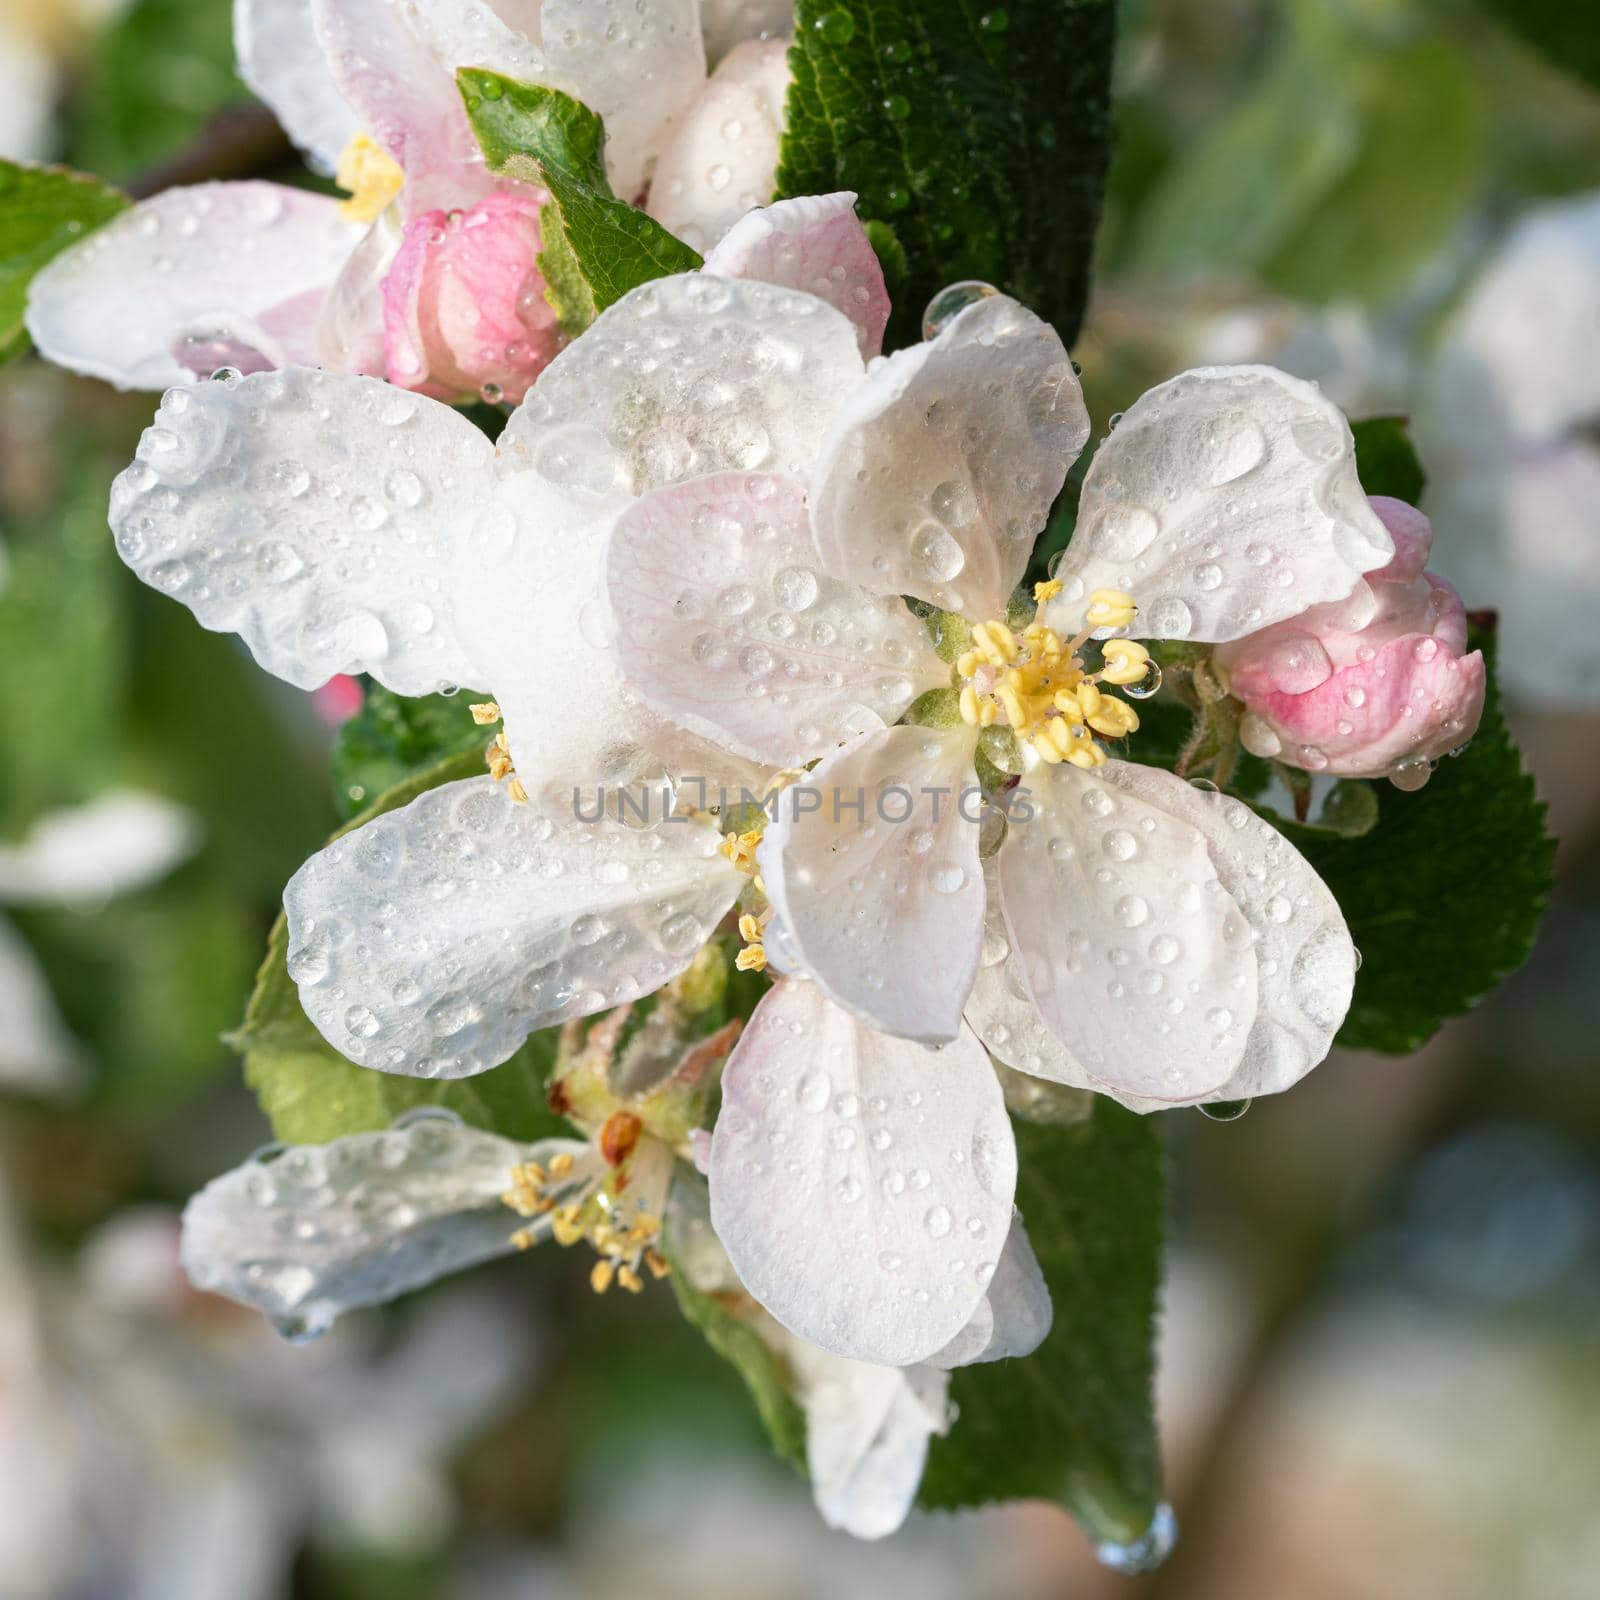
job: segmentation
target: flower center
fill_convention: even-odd
[[[1151,671],[1150,655],[1143,645],[1129,639],[1112,639],[1103,644],[1101,669],[1091,673],[1079,653],[1098,629],[1127,627],[1137,610],[1132,597],[1118,590],[1096,590],[1090,597],[1082,633],[1067,642],[1042,622],[1042,606],[1061,592],[1061,581],[1053,579],[1035,585],[1034,598],[1041,610],[1019,636],[1001,620],[980,623],[973,628],[971,647],[956,661],[961,716],[971,727],[1007,726],[1048,764],[1066,761],[1085,769],[1102,765],[1107,757],[1095,734],[1111,740],[1125,737],[1139,728],[1138,714],[1123,700],[1105,692],[1101,685],[1132,686],[1148,683]]]
[[[620,1109],[607,1118],[587,1151],[576,1157],[564,1151],[545,1166],[533,1161],[514,1168],[503,1203],[531,1223],[512,1236],[518,1248],[528,1248],[550,1235],[564,1248],[586,1239],[600,1257],[591,1271],[591,1288],[604,1294],[614,1282],[633,1294],[642,1291],[641,1265],[655,1278],[667,1277],[670,1267],[657,1248],[675,1160],[667,1145],[644,1133],[640,1117]]]
[[[349,141],[340,155],[335,180],[338,186],[348,192],[350,198],[340,203],[340,212],[346,218],[361,222],[371,222],[377,218],[404,185],[404,171],[367,133],[357,133]]]

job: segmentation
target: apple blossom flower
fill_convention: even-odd
[[[1258,755],[1283,758],[1302,768],[1345,777],[1389,778],[1402,788],[1420,787],[1434,761],[1470,739],[1482,715],[1487,673],[1481,652],[1468,653],[1465,609],[1454,587],[1424,569],[1432,542],[1432,526],[1422,513],[1398,500],[1375,496],[1370,501],[1394,539],[1397,553],[1387,566],[1367,574],[1347,600],[1328,602],[1220,647],[1212,660],[1229,691],[1249,708],[1240,731],[1244,745]]]
[[[1015,1148],[988,1056],[1140,1106],[1245,1097],[1285,1088],[1323,1058],[1351,997],[1355,954],[1334,898],[1284,837],[1244,806],[1105,752],[1139,721],[1112,689],[1148,678],[1147,652],[1131,639],[1091,640],[1143,620],[1162,637],[1227,641],[1341,596],[1394,555],[1390,536],[1359,490],[1347,424],[1317,391],[1266,368],[1186,373],[1132,407],[1090,468],[1072,550],[1015,630],[1002,618],[1088,422],[1070,361],[1052,330],[1003,295],[958,295],[930,341],[865,368],[882,323],[883,281],[846,195],[778,205],[748,229],[742,260],[780,282],[686,273],[633,290],[549,365],[494,447],[447,408],[355,378],[287,371],[170,393],[112,499],[123,558],[213,627],[237,630],[268,669],[307,687],[335,672],[369,671],[401,694],[462,682],[493,692],[491,776],[440,787],[326,847],[288,885],[289,968],[315,1026],[357,1063],[427,1077],[465,1076],[504,1060],[531,1031],[636,999],[680,975],[737,900],[749,967],[774,962],[797,977],[766,995],[729,1064],[711,1164],[712,1216],[742,1280],[787,1328],[834,1353],[899,1366],[923,1361],[967,1325],[999,1260],[1015,1184]],[[1034,821],[1015,820],[989,867],[971,811],[979,748],[1029,769]],[[572,785],[674,778],[678,813],[637,827],[613,805],[582,814]],[[725,783],[781,792],[768,823],[709,793]],[[902,595],[942,611],[939,628],[965,642],[951,671]],[[949,727],[899,722],[930,689],[962,707]],[[887,1184],[906,1205],[851,1209]],[[784,1141],[813,1159],[772,1161]]]
[[[618,194],[643,197],[658,164],[670,173],[653,208],[706,248],[751,207],[771,199],[787,74],[781,7],[714,7],[718,44],[728,49],[708,79],[698,0],[656,0],[639,7],[560,0],[519,0],[496,7],[454,0],[235,0],[235,31],[241,75],[267,101],[310,162],[351,192],[344,202],[272,182],[216,182],[169,190],[134,206],[48,265],[31,283],[26,321],[37,348],[53,361],[129,388],[168,388],[228,366],[246,373],[299,364],[373,375],[444,398],[487,394],[516,401],[562,342],[538,266],[540,190],[487,172],[453,77],[458,66],[482,67],[572,93],[605,119],[607,169]]]
[[[671,996],[619,1050],[626,1010],[601,1020],[580,1043],[568,1034],[553,1096],[590,1135],[586,1140],[548,1139],[527,1146],[468,1128],[447,1113],[416,1112],[389,1129],[254,1158],[195,1196],[185,1214],[183,1260],[195,1283],[261,1310],[292,1338],[318,1334],[349,1308],[378,1303],[484,1259],[552,1238],[567,1246],[587,1238],[599,1254],[590,1276],[595,1289],[642,1290],[644,1270],[665,1277],[669,1254],[689,1283],[748,1321],[781,1361],[805,1410],[813,1490],[825,1520],[865,1538],[898,1528],[915,1496],[931,1434],[947,1430],[946,1373],[955,1366],[1029,1353],[1049,1330],[1050,1298],[1021,1226],[1009,1229],[1000,1268],[955,1338],[926,1363],[907,1370],[843,1359],[794,1338],[752,1301],[710,1228],[702,1184],[682,1165],[698,1087],[738,1025],[682,1048]],[[628,1096],[613,1086],[643,1075],[644,1088]]]

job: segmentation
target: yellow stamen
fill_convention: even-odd
[[[741,915],[738,924],[738,931],[743,939],[752,944],[762,943],[763,933],[762,921],[756,915],[747,912]]]
[[[735,959],[736,970],[761,972],[765,970],[767,965],[767,955],[763,946],[749,945],[739,951]]]
[[[1104,664],[1099,675],[1101,681],[1117,685],[1137,683],[1147,676],[1150,658],[1148,649],[1142,644],[1129,639],[1113,639],[1105,643],[1102,650]]]
[[[552,1158],[549,1165],[549,1171],[551,1176],[558,1179],[563,1179],[570,1175],[574,1166],[574,1158],[572,1154],[564,1151],[559,1153]]]
[[[671,1271],[670,1263],[652,1248],[644,1253],[644,1261],[652,1276],[658,1280],[667,1277]]]
[[[527,803],[529,797],[520,779],[512,777],[507,791],[514,803],[521,805]]]
[[[1097,589],[1090,596],[1085,619],[1090,629],[1123,628],[1131,624],[1137,611],[1137,607],[1133,597],[1124,591],[1108,589]]]
[[[340,213],[349,220],[370,223],[380,215],[403,186],[406,175],[393,158],[365,133],[357,133],[348,142],[339,158],[335,180],[338,186],[348,192],[350,198],[340,203]]]
[[[616,1268],[610,1260],[602,1258],[594,1264],[590,1276],[591,1287],[596,1294],[603,1294],[609,1289],[616,1274]]]
[[[500,720],[502,714],[499,705],[493,701],[472,704],[469,709],[475,723],[479,725],[490,725]]]
[[[1043,604],[1050,600],[1055,598],[1062,592],[1064,585],[1062,580],[1052,578],[1035,584],[1033,591],[1033,596],[1036,603]]]
[[[631,1266],[623,1265],[617,1269],[616,1280],[624,1290],[634,1294],[642,1293],[643,1283],[636,1271]]]

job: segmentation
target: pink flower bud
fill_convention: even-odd
[[[428,211],[411,220],[383,284],[385,361],[390,382],[448,400],[478,395],[518,402],[559,347],[556,313],[546,300],[536,258],[541,247],[538,201],[530,196],[495,193],[465,211]]]
[[[1321,605],[1217,649],[1214,659],[1230,690],[1248,709],[1240,735],[1249,750],[1305,769],[1350,777],[1392,777],[1401,787],[1419,787],[1431,762],[1470,739],[1482,717],[1486,668],[1480,651],[1466,654],[1467,628],[1463,603],[1452,585],[1424,570],[1432,540],[1431,523],[1421,512],[1395,499],[1371,496],[1371,504],[1393,537],[1397,553],[1385,567],[1369,573],[1346,600]]]

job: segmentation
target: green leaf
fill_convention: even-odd
[[[1484,0],[1485,7],[1502,23],[1542,53],[1549,62],[1600,89],[1600,9],[1570,0]]]
[[[482,69],[461,69],[456,76],[473,130],[491,171],[546,188],[560,217],[562,242],[544,251],[557,275],[559,301],[551,299],[560,315],[581,318],[585,304],[573,281],[574,272],[586,287],[595,312],[602,311],[643,282],[699,268],[702,257],[642,212],[613,196],[602,159],[605,133],[601,119],[581,103],[555,89],[520,83]]]
[[[1017,1201],[1053,1299],[1054,1324],[1044,1343],[1027,1358],[962,1368],[953,1375],[952,1394],[960,1421],[947,1437],[934,1440],[919,1499],[926,1508],[947,1509],[1017,1498],[1046,1498],[1066,1506],[1096,1539],[1127,1543],[1146,1531],[1161,1499],[1158,1447],[1152,1411],[1153,1343],[1165,1223],[1166,1158],[1158,1119],[1137,1116],[1098,1096],[1090,1119],[1066,1126],[1014,1121],[1020,1165]]]
[[[1414,506],[1419,504],[1426,481],[1424,470],[1410,438],[1408,418],[1401,416],[1380,416],[1352,423],[1358,473],[1363,488],[1367,494],[1389,496]]]
[[[1484,119],[1480,91],[1459,49],[1446,39],[1430,36],[1398,41],[1366,25],[1354,10],[1313,0],[1288,0],[1277,37],[1256,85],[1232,99],[1223,121],[1186,145],[1151,194],[1133,240],[1131,267],[1154,276],[1253,273],[1270,286],[1304,299],[1379,298],[1400,286],[1445,240],[1476,193]]]
[[[545,299],[557,313],[558,327],[567,338],[576,337],[590,325],[598,314],[593,292],[585,278],[562,225],[560,207],[553,200],[540,209],[540,223],[543,246],[537,259],[545,286]]]
[[[245,1057],[245,1076],[280,1140],[292,1143],[322,1143],[347,1134],[387,1127],[399,1114],[419,1106],[444,1106],[470,1123],[516,1139],[531,1140],[566,1131],[566,1124],[547,1107],[544,1085],[556,1050],[554,1033],[535,1034],[508,1062],[475,1077],[450,1081],[420,1080],[358,1066],[334,1052],[306,1017],[286,968],[288,936],[285,918],[279,915],[242,1026],[229,1040]],[[452,758],[394,787],[332,837],[338,838],[377,816],[403,806],[428,789],[482,772],[482,761],[475,753]]]
[[[1339,901],[1362,959],[1352,1007],[1337,1039],[1342,1046],[1405,1053],[1425,1043],[1446,1019],[1467,1010],[1526,959],[1552,882],[1554,843],[1545,830],[1545,810],[1505,726],[1493,677],[1493,634],[1475,628],[1471,641],[1491,662],[1490,696],[1480,729],[1461,756],[1440,762],[1425,788],[1409,793],[1381,786],[1377,824],[1360,837],[1346,838],[1284,822],[1276,823],[1323,877]]]
[[[62,168],[27,166],[0,159],[0,361],[26,348],[26,334],[22,326],[29,284],[36,273],[54,257],[123,210],[130,203],[120,192],[96,178]]]
[[[797,0],[792,72],[778,177],[779,197],[854,190],[863,220],[893,230],[889,266],[904,264],[904,283],[896,283],[890,347],[918,340],[923,306],[941,287],[966,278],[987,281],[1023,300],[1071,342],[1082,318],[1110,142],[1109,81],[1116,20],[1113,0],[1014,0],[1005,7],[966,0]]]
[[[780,1359],[736,1308],[690,1284],[686,1273],[675,1264],[670,1278],[679,1308],[688,1322],[702,1333],[713,1350],[735,1368],[746,1384],[777,1456],[801,1469],[805,1464],[806,1428],[805,1416],[791,1394],[788,1377]]]
[[[449,758],[476,752],[482,767],[482,752],[494,736],[494,730],[474,723],[466,696],[400,697],[376,683],[367,684],[361,711],[342,725],[331,763],[335,798],[341,816],[349,818],[377,797]]]

